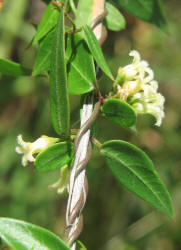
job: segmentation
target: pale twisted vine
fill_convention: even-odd
[[[85,167],[90,159],[92,152],[92,147],[90,142],[88,139],[88,146],[83,159],[82,160],[79,154],[81,149],[81,156],[82,154],[82,148],[81,143],[84,144],[86,139],[86,134],[87,132],[89,137],[90,133],[89,129],[95,120],[100,110],[101,104],[99,100],[95,105],[94,111],[92,113],[89,118],[88,117],[89,113],[85,111],[91,111],[92,101],[92,96],[86,99],[89,103],[84,104],[82,113],[82,117],[87,118],[86,122],[84,122],[79,131],[75,140],[74,148],[75,150],[75,155],[77,156],[75,159],[75,163],[71,174],[71,178],[73,181],[73,185],[69,187],[71,187],[70,192],[72,195],[70,196],[69,194],[69,199],[68,203],[66,221],[66,225],[69,229],[70,227],[69,238],[69,244],[72,244],[77,238],[81,232],[82,228],[82,220],[83,220],[82,216],[80,216],[83,208],[85,204],[88,191],[88,184],[85,171]],[[77,202],[73,201],[73,196],[73,191],[75,187],[77,178],[82,178],[83,179],[83,183],[79,197],[77,197]],[[74,206],[71,206],[72,203],[74,203]],[[75,196],[74,199],[75,201]]]
[[[79,132],[75,141],[75,158],[73,167],[71,173],[69,187],[69,195],[66,214],[66,228],[69,229],[68,236],[68,242],[71,247],[71,250],[76,250],[76,245],[75,241],[81,233],[83,225],[83,218],[81,214],[83,208],[85,204],[88,191],[88,183],[87,181],[85,167],[90,159],[92,150],[91,151],[90,134],[90,126],[94,121],[98,114],[101,106],[99,101],[95,106],[95,108],[93,112],[93,94],[87,96],[85,104],[83,106],[81,117],[81,128]],[[105,16],[104,9],[104,4],[105,0],[93,0],[93,7],[92,20],[94,20],[92,27],[96,38],[100,41],[102,37],[102,25],[100,21]],[[104,13],[102,18],[100,15]]]

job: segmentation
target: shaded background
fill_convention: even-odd
[[[136,125],[140,135],[136,136],[114,124],[100,117],[98,123],[98,139],[102,142],[112,139],[121,139],[126,140],[142,148],[152,159],[162,179],[166,185],[173,199],[175,214],[175,222],[155,211],[143,201],[133,195],[122,187],[114,178],[95,148],[93,157],[87,168],[89,184],[89,193],[87,203],[83,213],[85,226],[80,239],[84,242],[88,249],[101,250],[181,250],[181,244],[181,192],[181,151],[180,147],[181,135],[181,85],[180,81],[181,75],[181,52],[180,48],[181,40],[181,5],[180,0],[166,0],[164,7],[170,30],[169,36],[165,34],[157,28],[139,20],[123,12],[127,20],[127,29],[120,32],[109,32],[107,41],[103,45],[104,52],[113,73],[116,74],[118,68],[130,62],[128,55],[129,51],[134,48],[140,52],[143,58],[149,62],[155,73],[155,77],[159,82],[159,91],[166,97],[165,111],[166,115],[161,128],[153,127],[154,121],[150,116],[139,117]],[[24,220],[45,227],[63,237],[67,194],[57,195],[56,190],[49,189],[48,185],[53,183],[59,178],[59,171],[39,174],[31,167],[22,168],[20,161],[21,157],[15,153],[16,140],[17,134],[22,134],[25,141],[32,141],[44,134],[51,136],[56,136],[51,124],[49,108],[49,85],[46,77],[21,77],[17,78],[1,76],[0,81],[0,215]],[[32,24],[38,24],[45,8],[44,4],[40,1],[17,0],[15,1],[5,0],[5,5],[0,14],[0,57],[8,58],[20,63],[32,69],[37,51],[36,47],[25,49],[36,31]],[[71,96],[71,103],[72,123],[78,119],[79,109],[79,96]],[[111,82],[104,76],[99,83],[104,95],[111,89]]]

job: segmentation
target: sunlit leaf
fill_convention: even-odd
[[[39,25],[33,40],[32,44],[34,44],[38,42],[40,40],[50,31],[54,28],[57,23],[59,14],[55,7],[52,3],[50,3],[47,8],[41,20],[41,23]]]
[[[72,158],[74,154],[73,146],[72,143],[68,142],[59,142],[61,143],[56,143],[56,144],[49,147],[42,152],[38,154],[38,155],[35,160],[35,167],[37,171],[41,172],[45,172],[54,170],[60,168],[69,163]]]
[[[0,74],[14,76],[31,75],[31,70],[24,67],[19,64],[9,60],[0,58]]]
[[[52,51],[53,41],[53,39],[55,35],[55,31],[53,29],[52,31],[48,33],[48,34],[43,40],[40,44],[40,47],[37,54],[35,64],[34,66],[32,75],[35,76],[40,74],[46,71],[50,70],[50,59]]]
[[[114,140],[116,141],[109,141],[103,144],[101,148],[101,153],[103,157],[105,157],[108,166],[117,180],[123,184],[127,188],[132,192],[144,200],[155,208],[173,218],[172,203],[169,194],[164,185],[161,181],[154,167],[152,162],[145,153],[135,146],[124,141]]]
[[[114,79],[112,74],[110,70],[108,65],[107,64],[103,54],[100,46],[93,32],[89,26],[87,24],[83,29],[85,37],[85,39],[91,52],[97,63],[102,70],[109,78],[113,80]]]
[[[125,28],[126,22],[124,17],[116,7],[108,2],[106,2],[106,5],[105,5],[108,12],[108,14],[105,18],[104,23],[108,29],[115,31],[119,31]]]
[[[46,250],[55,249],[68,250],[70,249],[61,239],[54,234],[47,230],[38,226],[23,221],[7,218],[0,218],[0,236],[6,244],[13,248],[20,250],[33,250],[31,249]]]
[[[136,122],[136,115],[134,111],[130,105],[123,101],[116,99],[112,98],[106,101],[105,102],[102,107],[102,111],[106,118],[112,121],[121,126],[126,128],[128,127],[132,127]]]
[[[93,58],[89,51],[85,42],[79,34],[75,34],[71,35],[68,35],[67,42],[66,54],[65,55],[67,63],[68,79],[68,89],[70,94],[82,94],[86,93],[90,91],[94,88],[93,84],[95,84],[96,80],[95,68],[94,65]],[[38,75],[46,71],[50,71],[50,63],[52,50],[54,42],[55,30],[53,30],[40,42],[40,48],[37,55],[36,60],[33,71],[33,76]]]
[[[91,18],[93,10],[93,5],[94,1],[92,0],[79,0],[78,3],[77,11],[76,16],[75,22],[76,22],[77,27],[80,27],[87,24],[90,24],[91,20]]]
[[[72,94],[81,94],[86,93],[90,91],[94,88],[93,84],[95,84],[96,80],[95,68],[92,55],[90,53],[85,42],[79,34],[75,34],[73,35],[69,35],[68,37],[66,53],[66,57],[68,65],[67,64],[68,74],[68,83],[69,93]]]
[[[59,17],[55,32],[52,51],[50,70],[50,104],[52,120],[55,131],[60,135],[65,137],[69,136],[70,120],[69,101],[67,83],[66,63],[65,60],[65,43],[64,20],[64,11],[62,7],[59,13]]]

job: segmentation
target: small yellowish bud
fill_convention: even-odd
[[[18,154],[23,154],[22,159],[22,165],[25,166],[29,163],[27,162],[34,162],[35,160],[34,155],[41,152],[42,151],[49,146],[55,143],[59,140],[58,138],[54,138],[50,137],[44,135],[39,138],[35,141],[31,143],[32,142],[26,142],[22,139],[22,135],[18,135],[17,140],[19,146],[16,147],[15,150]]]

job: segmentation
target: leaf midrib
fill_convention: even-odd
[[[55,104],[56,108],[57,116],[56,115],[57,119],[57,124],[60,132],[62,129],[62,127],[60,113],[60,100],[59,96],[60,98],[59,91],[59,77],[56,76],[59,76],[59,66],[58,68],[59,64],[59,43],[61,40],[62,39],[58,36],[60,34],[57,32],[56,31],[55,40],[56,40],[55,43],[55,48],[56,52],[55,59],[55,84],[56,100],[56,106]],[[57,34],[58,33],[58,35]]]
[[[85,81],[90,85],[92,85],[92,82],[82,74],[82,72],[75,66],[74,62],[69,63],[72,65],[70,66],[74,66],[73,67]],[[68,56],[66,55],[65,54],[66,60],[68,60]]]
[[[65,153],[64,151],[61,155],[59,152],[59,155],[53,156],[48,158],[50,159],[44,162],[46,163],[42,163],[42,166],[40,163],[40,168],[43,168],[44,165],[48,165],[52,162],[57,161],[57,159],[59,159],[63,154],[63,157],[66,157],[66,155],[70,156],[67,154],[68,152],[67,150]]]
[[[74,63],[74,62],[69,63],[71,64],[71,65],[84,81],[86,81],[91,87],[92,85],[92,81],[85,77],[86,76],[82,73],[83,72],[79,70]],[[41,66],[51,54],[50,50],[44,57],[40,64],[39,65],[38,69],[42,67]],[[36,70],[35,69],[34,74],[39,74],[38,70]],[[68,56],[66,55],[65,54],[66,60],[68,60]]]
[[[101,150],[104,151],[106,154],[111,156],[111,158],[115,158],[115,160],[118,160],[116,161],[121,162],[121,164],[136,176],[141,182],[142,180],[142,182],[148,189],[152,191],[152,192],[163,207],[166,208],[167,212],[168,211],[167,207],[165,205],[159,197],[152,189],[148,184],[149,183],[145,183],[143,179],[136,173],[135,172],[134,170],[129,167],[125,165],[125,163],[120,160],[121,159],[115,156],[115,155],[110,153],[103,149]]]
[[[140,3],[141,7],[142,5],[144,9],[150,14],[152,13],[149,11],[149,8],[147,8],[147,5],[144,5],[143,2],[139,1],[141,0],[136,0]]]
[[[33,75],[36,75],[42,73],[42,71],[39,72],[39,69],[40,71],[42,67],[43,68],[42,66],[47,59],[47,57],[48,59],[51,54],[50,51],[49,53],[45,53],[47,54],[43,57],[43,61],[42,59],[40,63],[39,62],[38,71],[35,63],[35,69],[36,69],[33,73]],[[43,73],[45,70],[47,69],[43,69]],[[50,69],[50,66],[49,67]]]
[[[94,57],[97,62],[107,76],[111,79],[113,80],[113,77],[111,72],[108,66],[107,65],[107,64],[103,55],[101,49],[100,50],[98,49],[96,45],[95,47],[95,41],[91,34],[90,29],[89,31],[89,26],[86,25],[84,28],[84,33],[86,30],[87,35],[89,36],[89,40],[90,40],[94,48],[95,52],[96,51],[95,55],[96,53],[98,56],[96,57],[100,59],[98,60],[97,60],[95,56]],[[91,46],[89,46],[89,41],[86,39],[88,46],[91,52]],[[100,62],[104,62],[103,64],[101,63]],[[92,53],[93,55],[94,55],[94,53]],[[99,61],[99,64],[98,62]]]

